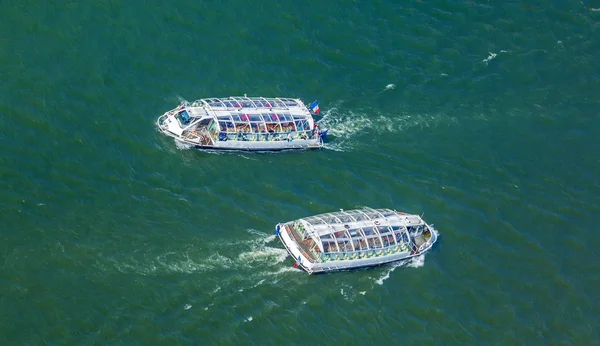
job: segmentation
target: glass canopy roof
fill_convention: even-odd
[[[305,105],[299,99],[285,98],[275,98],[253,97],[235,97],[222,98],[208,98],[195,101],[194,104],[201,103],[205,104],[214,110],[232,108],[279,108],[300,107],[305,108]]]
[[[380,209],[364,208],[362,209],[327,213],[300,219],[296,221],[302,224],[305,231],[305,238],[312,238],[323,253],[334,252],[345,252],[383,248],[402,243],[408,243],[408,236],[406,232],[409,227],[424,225],[424,221],[417,215],[404,214],[388,209]]]

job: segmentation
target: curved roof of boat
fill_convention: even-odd
[[[358,240],[365,240],[369,238],[386,236],[392,232],[399,232],[407,229],[407,227],[421,225],[425,224],[419,215],[415,215],[398,212],[390,209],[375,209],[364,207],[366,208],[335,212],[316,215],[296,220],[305,226],[306,234],[311,237],[323,248],[323,241],[332,241],[336,243],[340,241],[349,240],[353,241]]]
[[[305,105],[300,99],[286,98],[272,98],[258,97],[236,96],[231,96],[226,98],[205,98],[193,102],[191,106],[202,105],[206,105],[209,109],[214,110],[236,109],[241,108],[266,108],[270,109],[275,108],[289,109],[294,107],[298,107],[307,110]]]

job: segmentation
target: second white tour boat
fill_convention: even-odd
[[[277,224],[275,233],[281,240],[289,253],[296,261],[295,266],[299,266],[309,273],[315,273],[379,265],[391,262],[407,260],[420,255],[429,250],[437,240],[437,232],[418,215],[408,214],[389,209],[381,209],[363,208],[361,209],[335,212],[317,215]]]
[[[299,99],[285,98],[245,97],[210,98],[202,99],[190,103],[183,101],[178,107],[167,112],[158,118],[157,123],[159,130],[163,133],[179,141],[193,146],[199,149],[217,149],[263,151],[320,148],[323,144],[323,138],[328,131],[319,128],[312,115],[319,114],[320,110],[316,101],[307,106]]]

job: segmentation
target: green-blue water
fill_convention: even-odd
[[[585,345],[600,344],[599,250],[598,217],[600,210],[599,102],[600,88],[600,3],[573,1],[494,2],[490,1],[319,1],[125,2],[121,1],[23,2],[8,0],[0,4],[0,344],[298,344]],[[156,131],[155,118],[184,99],[245,94],[256,96],[300,97],[306,102],[318,99],[331,135],[324,150],[267,154],[238,153],[214,154],[183,148]],[[311,276],[292,268],[293,261],[272,234],[276,223],[313,214],[363,206],[390,208],[421,214],[440,231],[440,240],[429,254],[406,265]]]

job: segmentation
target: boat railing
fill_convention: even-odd
[[[400,253],[410,252],[410,247],[405,243],[399,243],[399,244],[386,247],[366,250],[362,250],[335,252],[318,253],[317,256],[324,262],[335,260],[349,260],[369,258]]]
[[[319,138],[311,134],[312,131],[305,131],[283,132],[268,133],[260,132],[233,132],[219,131],[219,139],[222,140],[253,141],[289,141],[302,139],[306,140]]]

